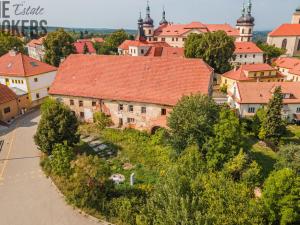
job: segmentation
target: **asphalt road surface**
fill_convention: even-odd
[[[50,179],[46,178],[39,165],[39,152],[33,141],[33,136],[36,130],[39,117],[39,112],[35,111],[18,120],[9,130],[0,130],[0,140],[5,140],[4,145],[0,154],[0,225],[89,225],[104,224],[93,220],[79,213],[65,203],[64,199],[57,192]]]

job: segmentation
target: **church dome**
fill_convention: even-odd
[[[144,23],[145,25],[149,25],[153,26],[154,21],[153,20],[150,16],[146,16],[145,20],[144,18]]]
[[[237,22],[238,24],[251,23],[251,24],[254,23],[255,20],[254,17],[248,14],[248,15],[243,16],[238,19]]]

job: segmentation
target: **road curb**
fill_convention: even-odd
[[[65,197],[61,191],[59,189],[55,183],[50,176],[47,177],[44,172],[43,170],[42,170],[44,174],[46,177],[46,178],[50,179],[51,183],[51,184],[54,188],[61,198],[63,198],[65,202],[68,206],[69,207],[70,207],[76,212],[79,214],[83,215],[85,217],[94,222],[101,223],[104,225],[114,225],[114,224],[106,222],[88,214],[82,210],[76,207],[77,206],[70,205],[66,203]]]

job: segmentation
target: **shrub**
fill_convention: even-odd
[[[94,121],[95,124],[97,129],[100,131],[104,130],[104,129],[112,124],[112,123],[111,119],[102,112],[96,112],[93,117]]]

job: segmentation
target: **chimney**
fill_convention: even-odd
[[[17,49],[15,46],[13,49],[9,51],[10,56],[16,56],[18,53]]]

